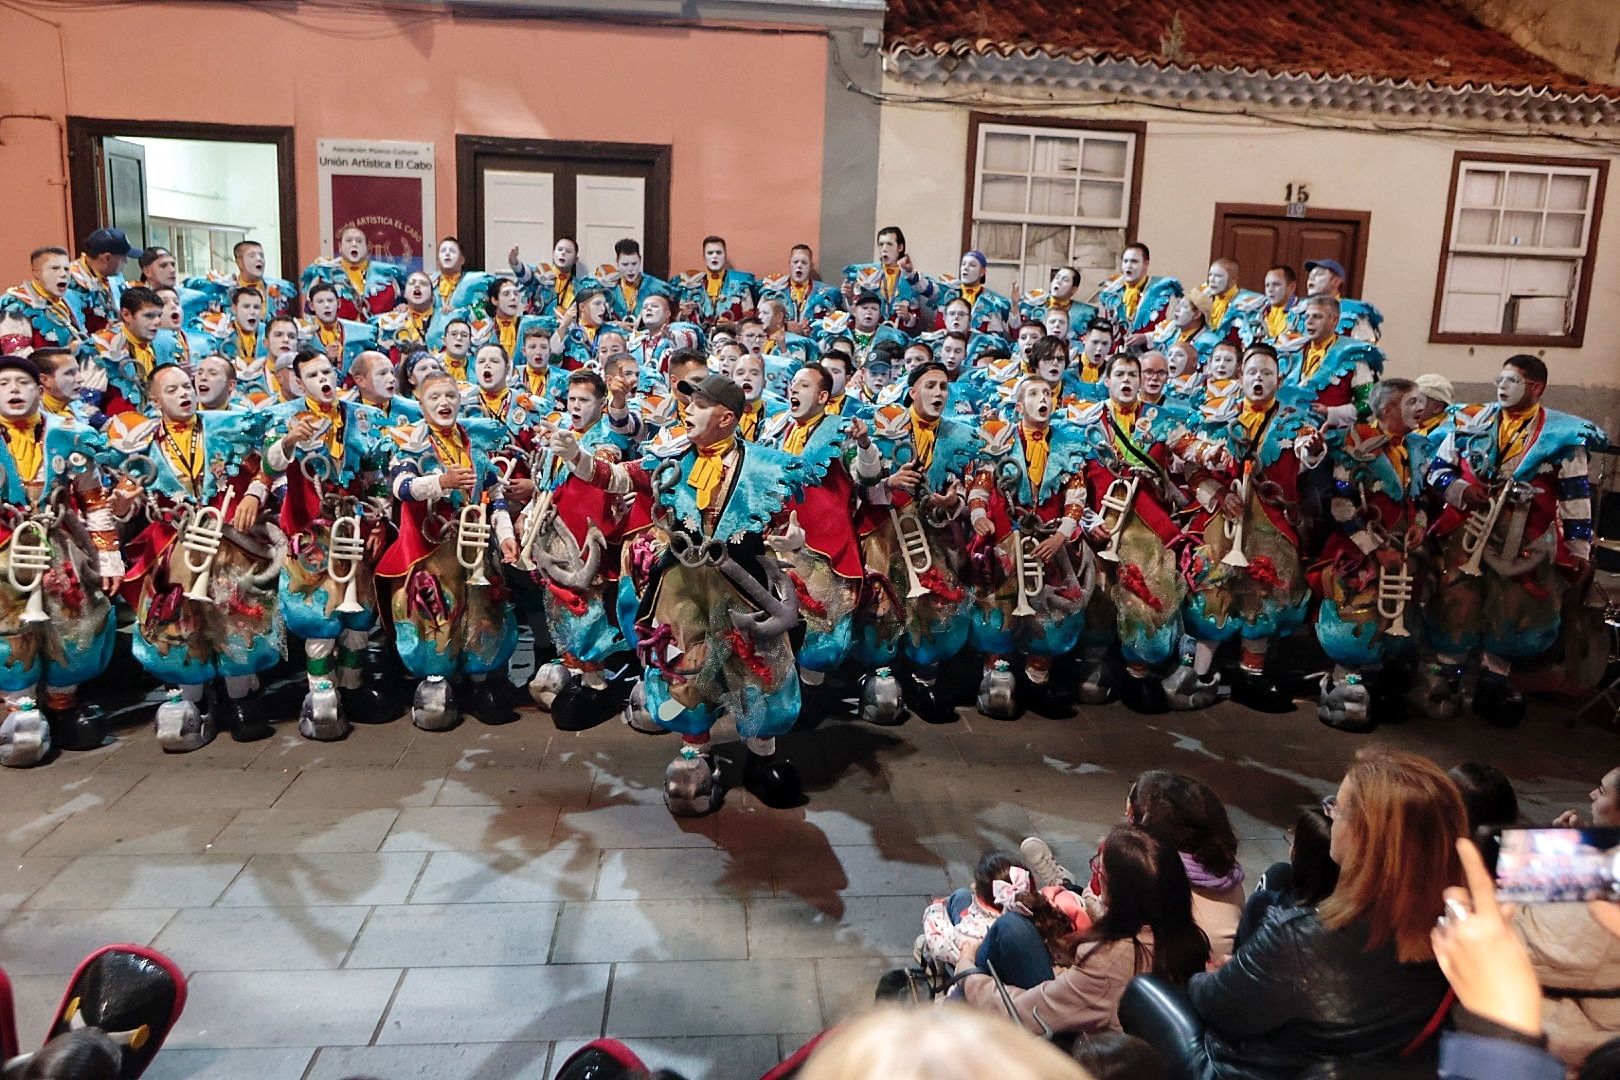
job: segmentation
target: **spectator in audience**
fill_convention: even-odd
[[[1270,918],[1230,961],[1212,973],[1195,976],[1188,987],[1191,1012],[1177,1022],[1203,1028],[1193,1040],[1166,1038],[1159,1028],[1155,1044],[1163,1055],[1176,1055],[1179,1075],[1201,1078],[1295,1077],[1338,1058],[1388,1062],[1423,1050],[1446,1011],[1446,982],[1435,962],[1430,935],[1443,908],[1442,891],[1461,877],[1455,847],[1467,823],[1457,786],[1433,762],[1407,752],[1363,749],[1324,810],[1332,821],[1330,852],[1341,873],[1333,893],[1316,908],[1297,908]]]
[[[977,1008],[997,1013],[1006,1006],[986,967],[992,963],[1000,973],[1027,949],[1027,930],[1014,938],[998,932],[1007,927],[1033,927],[1062,968],[1043,981],[1024,989],[1008,986],[1016,1018],[1032,1031],[1071,1034],[1119,1030],[1118,1003],[1128,983],[1138,973],[1151,972],[1178,985],[1206,967],[1210,951],[1208,939],[1193,921],[1191,892],[1183,862],[1172,847],[1138,827],[1123,824],[1111,830],[1101,850],[1097,877],[1105,911],[1090,929],[1079,934],[1062,932],[1067,922],[1037,893],[1019,897],[1024,913],[1013,906],[994,924],[981,949],[971,953],[965,945],[957,972],[965,999]]]
[[[1218,964],[1230,955],[1245,903],[1244,873],[1237,860],[1237,840],[1222,801],[1206,784],[1194,778],[1161,770],[1151,770],[1140,775],[1127,794],[1127,819],[1179,853],[1193,890],[1193,918],[1208,937],[1212,960]]]
[[[1276,863],[1266,870],[1246,904],[1235,938],[1235,947],[1241,947],[1265,921],[1269,914],[1293,908],[1312,908],[1332,893],[1338,881],[1339,871],[1330,854],[1331,822],[1320,808],[1312,808],[1301,813],[1290,832],[1289,861]]]
[[[1163,1061],[1150,1045],[1142,1039],[1119,1032],[1110,1031],[1097,1034],[1076,1043],[1073,1052],[1074,1059],[1096,1080],[1167,1080],[1168,1074]]]
[[[1467,814],[1470,835],[1481,826],[1505,826],[1515,824],[1519,818],[1519,808],[1516,794],[1508,777],[1496,767],[1481,762],[1462,762],[1452,768],[1448,774],[1459,787]]]
[[[799,1075],[799,1080],[984,1080],[1088,1080],[1088,1075],[1074,1060],[1056,1048],[1002,1020],[957,1006],[947,1005],[937,1009],[880,1008],[834,1031],[814,1050]]]
[[[922,933],[916,941],[914,958],[926,967],[930,961],[952,967],[958,963],[963,939],[982,940],[1003,909],[996,895],[998,891],[1009,897],[1029,890],[1028,871],[1002,852],[990,852],[981,857],[975,868],[973,886],[958,889],[946,898],[935,900],[924,911]],[[1015,871],[1021,871],[1025,876],[1024,887],[1018,889]]]
[[[1577,810],[1569,810],[1559,815],[1552,824],[1558,827],[1580,827],[1588,824],[1601,827],[1620,827],[1620,767],[1616,767],[1604,775],[1598,784],[1589,794],[1590,804],[1589,817],[1584,820]]]

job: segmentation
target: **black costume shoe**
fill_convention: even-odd
[[[925,684],[913,680],[906,690],[905,698],[907,707],[925,723],[939,725],[954,723],[959,719],[954,707],[940,693],[937,684]]]
[[[246,698],[234,699],[222,694],[214,706],[220,717],[220,726],[228,729],[234,741],[245,743],[263,740],[272,737],[274,733],[273,727]]]
[[[1293,712],[1295,707],[1292,698],[1278,684],[1263,673],[1254,673],[1240,670],[1235,679],[1232,691],[1232,700],[1256,711],[1280,714]]]
[[[1170,711],[1168,696],[1161,680],[1155,676],[1137,677],[1127,673],[1118,685],[1119,700],[1128,710],[1143,715],[1158,715]]]
[[[352,724],[384,724],[396,719],[398,714],[380,692],[368,686],[340,690],[338,694],[343,717]]]
[[[50,729],[52,745],[61,751],[83,751],[96,749],[106,744],[106,740],[95,715],[90,714],[76,703],[60,710],[45,708],[41,710]]]
[[[1077,710],[1076,704],[1070,696],[1055,688],[1051,682],[1037,683],[1024,680],[1019,692],[1019,698],[1024,707],[1030,712],[1038,716],[1049,719],[1069,719],[1075,717]]]
[[[515,721],[519,717],[501,698],[491,679],[487,679],[472,684],[465,692],[458,694],[464,714],[487,726],[499,726]]]
[[[765,756],[747,750],[743,770],[743,786],[769,808],[787,809],[804,805],[805,800],[798,775],[791,763],[781,760],[777,754]]]
[[[573,682],[557,693],[550,711],[554,725],[559,731],[574,732],[589,730],[621,715],[628,701],[630,685],[620,680],[600,689],[588,687],[579,682]]]
[[[554,1080],[632,1080],[650,1075],[648,1069],[630,1050],[615,1040],[595,1040],[573,1053],[555,1074]]]
[[[1526,708],[1522,694],[1505,677],[1489,672],[1481,672],[1472,703],[1472,711],[1492,726],[1510,728],[1518,726],[1525,716]]]

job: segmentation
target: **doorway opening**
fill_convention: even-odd
[[[136,247],[164,247],[175,255],[181,277],[234,272],[234,244],[249,238],[263,245],[268,275],[296,279],[298,275],[296,209],[292,169],[292,128],[95,119],[68,117],[71,198],[76,242],[100,226],[121,228]]]
[[[1303,289],[1305,261],[1331,259],[1338,261],[1348,272],[1342,294],[1353,297],[1361,295],[1370,226],[1370,212],[1307,208],[1301,217],[1290,216],[1284,206],[1216,203],[1210,260],[1226,257],[1236,260],[1240,266],[1239,286],[1261,292],[1267,270],[1274,265],[1287,265],[1296,269]]]
[[[512,139],[475,136],[457,136],[457,189],[458,231],[469,265],[493,272],[507,271],[509,250],[516,246],[526,262],[548,262],[558,236],[573,236],[579,244],[579,265],[588,270],[614,262],[614,244],[627,237],[639,241],[648,273],[665,277],[668,260],[670,147],[661,145]]]

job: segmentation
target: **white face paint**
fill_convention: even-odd
[[[718,274],[724,267],[727,253],[724,245],[716,243],[705,244],[703,251],[703,256],[705,267],[709,272]]]
[[[459,272],[464,262],[464,257],[459,243],[454,240],[447,239],[440,242],[437,251],[437,264],[441,272],[447,274],[453,274]]]
[[[70,358],[64,358],[54,373],[42,375],[44,384],[57,398],[66,400],[72,398],[78,390],[81,379],[81,370],[77,361]]]
[[[1264,292],[1267,302],[1274,307],[1280,307],[1290,302],[1293,287],[1288,281],[1284,273],[1278,270],[1272,270],[1267,273],[1264,283]]]
[[[689,400],[686,410],[688,431],[693,444],[699,446],[707,446],[722,439],[729,433],[725,428],[725,418],[730,415],[729,410],[700,395],[693,395]]]
[[[195,384],[200,407],[206,409],[223,408],[229,399],[233,370],[228,359],[216,356],[206,358],[198,365]]]
[[[279,320],[266,330],[265,342],[267,355],[273,358],[296,349],[297,330],[294,323],[284,320]]]
[[[420,399],[426,418],[436,427],[442,430],[451,427],[456,421],[460,407],[460,391],[453,379],[437,378],[420,392]]]
[[[35,274],[39,282],[44,286],[47,293],[54,297],[61,297],[65,292],[70,279],[70,258],[64,255],[50,254],[42,257]]]
[[[1495,381],[1497,400],[1502,407],[1510,410],[1518,408],[1524,401],[1528,392],[1528,383],[1524,376],[1518,369],[1511,367],[1504,367]]]
[[[852,326],[861,333],[869,333],[875,330],[881,319],[881,306],[876,303],[856,304],[852,312]]]
[[[449,355],[457,359],[464,358],[470,350],[471,340],[471,332],[470,327],[462,323],[456,323],[446,328],[444,332],[444,351]]]
[[[949,392],[949,382],[945,375],[936,371],[931,371],[921,377],[911,390],[912,402],[918,413],[924,418],[930,420],[938,419],[943,413]]]
[[[960,279],[962,284],[970,286],[980,283],[984,273],[984,268],[976,258],[965,254],[960,263]]]
[[[125,313],[124,323],[134,337],[143,342],[153,341],[162,325],[162,306],[148,306],[134,313]]]
[[[966,303],[953,301],[945,310],[943,314],[944,329],[948,332],[967,333],[969,328],[971,317],[970,309]]]
[[[616,266],[622,280],[627,284],[634,285],[639,282],[643,269],[642,256],[638,253],[628,253],[617,257]]]
[[[1066,312],[1054,310],[1046,313],[1043,319],[1043,325],[1047,334],[1067,340],[1070,335],[1070,324]]]
[[[1216,263],[1210,266],[1207,274],[1206,281],[1212,291],[1217,295],[1222,294],[1228,289],[1231,283],[1227,271],[1223,265]]]
[[[410,307],[419,311],[423,311],[430,307],[433,291],[430,280],[426,274],[417,272],[410,275],[407,281],[405,291],[405,300]]]
[[[795,420],[803,422],[821,413],[827,403],[828,396],[819,377],[813,371],[801,370],[794,375],[789,384],[787,395],[791,414]]]
[[[960,371],[966,358],[966,344],[957,339],[948,337],[941,341],[938,351],[938,360],[953,374]]]
[[[36,411],[41,399],[41,388],[38,382],[25,372],[14,370],[0,371],[0,417],[13,421],[21,420]]]
[[[493,393],[505,385],[509,370],[509,363],[500,348],[486,345],[480,348],[474,362],[474,373],[478,386],[487,393]]]
[[[1019,328],[1017,335],[1016,343],[1018,354],[1027,356],[1031,346],[1045,336],[1044,326],[1024,322]]]
[[[553,262],[557,268],[565,273],[571,273],[577,261],[578,253],[577,245],[570,239],[561,239],[554,245]]]
[[[429,356],[417,361],[411,370],[412,384],[419,390],[430,375],[444,373],[444,368],[440,361],[436,358]]]
[[[244,331],[256,332],[262,315],[263,299],[256,293],[242,295],[234,309],[233,318],[237,326]],[[178,303],[176,304],[176,316],[180,315]]]
[[[184,421],[194,417],[196,410],[196,398],[192,383],[183,370],[177,367],[168,367],[160,370],[151,383],[151,393],[163,418],[172,421]],[[5,410],[5,394],[0,390],[0,414]],[[5,373],[0,373],[0,379],[4,378]]]
[[[1193,325],[1199,318],[1201,314],[1199,310],[1190,299],[1183,297],[1177,301],[1175,316],[1175,322],[1178,327],[1184,329]]]
[[[1318,266],[1309,270],[1307,278],[1307,294],[1317,294],[1324,293],[1337,296],[1342,286],[1342,280],[1325,267]]]
[[[333,291],[326,289],[318,293],[309,300],[309,306],[319,322],[329,325],[336,320],[339,307],[339,300]]]
[[[1036,368],[1036,375],[1046,383],[1054,387],[1060,384],[1064,376],[1067,366],[1066,358],[1060,353],[1039,362]]]
[[[1332,334],[1335,328],[1335,322],[1328,309],[1320,304],[1308,303],[1305,310],[1304,323],[1307,335],[1314,341],[1321,341]]]
[[[1169,373],[1172,378],[1180,378],[1194,372],[1197,368],[1196,352],[1184,342],[1179,342],[1171,345],[1167,352],[1167,358],[1169,362]]]
[[[1278,363],[1268,355],[1256,353],[1249,356],[1244,362],[1242,372],[1242,388],[1245,398],[1252,404],[1268,403],[1275,396],[1279,383]]]
[[[1117,362],[1111,368],[1106,381],[1111,400],[1118,404],[1129,405],[1137,401],[1140,395],[1141,381],[1139,366],[1135,363]]]
[[[364,232],[356,228],[349,228],[344,230],[339,239],[339,252],[342,258],[351,263],[357,263],[363,260],[367,251],[367,240]]]
[[[525,364],[538,371],[545,370],[549,367],[550,346],[549,337],[544,334],[535,334],[524,339],[522,345],[522,353]]]
[[[255,281],[262,279],[264,273],[266,261],[263,249],[257,244],[253,244],[244,248],[236,261],[241,274],[246,280]]]
[[[375,403],[387,402],[397,393],[397,378],[392,366],[388,363],[386,357],[379,355],[365,358],[367,375],[358,384],[366,400]]]
[[[743,391],[747,402],[751,404],[761,399],[765,384],[763,364],[757,356],[745,355],[736,360],[732,366],[732,378]]]
[[[1083,342],[1083,354],[1090,366],[1094,367],[1101,366],[1107,356],[1112,343],[1111,335],[1107,331],[1096,330],[1087,332]]]
[[[1142,355],[1140,362],[1141,391],[1144,397],[1156,401],[1164,391],[1169,375],[1168,359],[1161,353],[1153,351]]]
[[[336,374],[329,359],[322,355],[320,358],[307,361],[301,366],[297,374],[306,396],[310,401],[323,405],[329,405],[336,399],[337,387]]]
[[[1045,425],[1050,419],[1052,411],[1052,389],[1046,382],[1038,380],[1029,380],[1025,385],[1020,396],[1019,405],[1023,417],[1037,426]]]
[[[1127,282],[1134,284],[1144,275],[1146,268],[1146,261],[1143,256],[1140,248],[1130,247],[1122,253],[1120,264],[1121,271]]]
[[[790,279],[796,284],[803,284],[809,280],[812,263],[811,253],[799,248],[791,253],[789,262],[790,270]]]
[[[761,354],[768,337],[767,333],[763,326],[750,323],[739,332],[739,340],[747,352],[757,355]]]
[[[1209,363],[1209,375],[1212,380],[1229,380],[1235,377],[1238,364],[1238,354],[1236,349],[1231,347],[1216,347],[1212,352]]]
[[[504,282],[497,291],[496,300],[496,309],[499,315],[508,318],[516,317],[520,312],[522,304],[522,294],[515,282]]]
[[[1078,282],[1070,268],[1064,267],[1054,271],[1050,285],[1050,294],[1059,299],[1067,299],[1073,294],[1077,286]]]

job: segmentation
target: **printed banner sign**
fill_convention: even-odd
[[[434,144],[420,142],[325,139],[318,141],[319,212],[322,231],[321,255],[333,256],[338,234],[350,225],[361,227],[368,237],[372,257],[414,269],[423,267],[425,254],[436,244]]]

